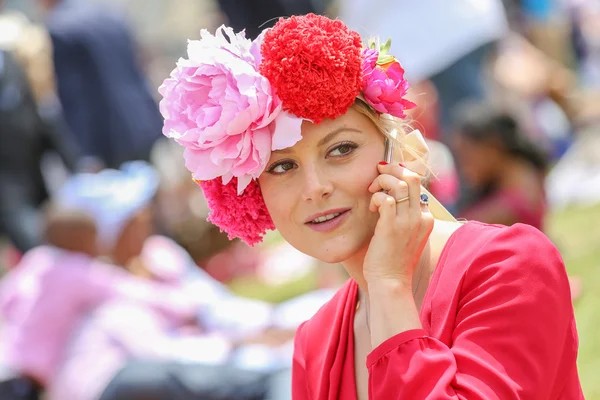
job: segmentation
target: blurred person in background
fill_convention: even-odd
[[[148,308],[132,302],[119,301],[106,303],[98,308],[79,326],[66,351],[66,356],[49,387],[47,396],[48,400],[186,400],[190,399],[207,400],[263,400],[267,388],[268,373],[239,368],[227,362],[232,346],[223,336],[184,332],[177,325]]]
[[[6,233],[18,251],[9,246],[7,254],[13,256],[7,263],[9,267],[18,261],[21,252],[28,250],[38,244],[40,239],[39,213],[37,209],[52,190],[56,180],[48,169],[47,156],[57,153],[63,165],[72,171],[79,159],[79,151],[68,132],[56,94],[50,37],[43,27],[30,21],[24,14],[4,8],[0,0],[0,50],[8,54],[4,69],[6,82],[3,86],[4,107],[0,107],[5,117],[2,128],[2,146],[8,155],[3,161],[1,185],[3,209],[0,213],[0,233]]]
[[[33,22],[23,13],[14,10],[2,8],[4,3],[0,0],[0,48],[12,53],[16,60],[23,68],[29,82],[36,103],[44,110],[51,108],[57,113],[61,113],[56,96],[56,86],[52,56],[52,45],[50,37],[47,31],[43,26]]]
[[[80,159],[77,147],[71,142],[63,129],[41,114],[28,79],[21,66],[10,52],[0,50],[0,233],[5,233],[20,252],[26,252],[42,243],[43,218],[40,211],[40,206],[48,197],[48,189],[42,169],[42,159],[48,152],[53,151],[59,155],[68,169],[75,170]]]
[[[575,105],[571,98],[577,94],[577,77],[575,73],[537,48],[523,36],[512,32],[503,42],[490,70],[493,80],[494,100],[517,116],[523,127],[538,147],[547,153],[551,162],[561,157],[572,141],[573,127],[580,105]],[[520,71],[516,75],[515,70]]]
[[[453,144],[458,165],[463,172],[465,180],[475,191],[475,196],[459,216],[468,220],[475,220],[493,224],[512,225],[518,223],[528,224],[543,231],[545,217],[548,210],[545,189],[545,179],[548,168],[548,157],[525,133],[516,119],[508,113],[486,104],[465,104],[458,113]],[[577,299],[581,293],[581,282],[576,276],[569,279],[572,299]]]
[[[67,198],[87,209],[97,222],[101,246],[109,257],[135,275],[170,286],[192,297],[198,306],[196,322],[184,326],[142,304],[124,300],[106,302],[98,306],[78,327],[66,348],[65,355],[48,387],[48,398],[77,400],[98,399],[216,399],[240,400],[263,399],[270,386],[270,372],[257,368],[264,360],[253,360],[254,368],[247,368],[248,361],[239,361],[237,366],[230,358],[246,358],[239,350],[257,345],[262,358],[266,357],[267,369],[276,370],[290,364],[280,360],[278,346],[292,341],[294,329],[271,327],[273,305],[238,297],[199,268],[183,248],[164,236],[152,235],[151,202],[157,187],[157,178],[148,166],[127,164],[119,170],[110,170],[75,177],[64,191]],[[280,378],[289,382],[289,375]]]
[[[573,46],[573,35],[576,29],[574,16],[571,9],[578,3],[584,3],[579,0],[520,0],[520,13],[521,25],[520,30],[532,43],[535,47],[539,49],[545,54],[565,66],[571,67],[575,65],[577,53]]]
[[[567,9],[572,21],[572,28],[571,37],[573,45],[573,51],[577,61],[582,85],[589,88],[600,89],[600,2],[593,0],[567,0]]]
[[[242,0],[218,0],[218,4],[228,20],[228,26],[233,27],[236,32],[245,29],[246,37],[250,39],[256,38],[264,28],[271,26],[281,17],[311,13],[323,12],[323,7],[317,7],[321,4],[317,1],[305,0],[256,0],[252,1]]]
[[[269,317],[269,307],[253,307],[248,305],[252,300],[238,299],[215,280],[202,274],[186,252],[167,238],[155,236],[147,241],[142,256],[144,263],[130,264],[130,272],[147,279],[162,282],[194,296],[201,305],[196,323],[184,325],[137,302],[119,300],[105,303],[94,310],[76,330],[65,351],[65,356],[48,388],[48,399],[92,400],[147,399],[164,400],[190,399],[213,400],[262,400],[268,390],[271,370],[249,367],[232,362],[237,349],[249,345],[270,346],[275,354],[279,345],[292,340],[293,333],[275,340],[259,330],[263,330],[265,318]],[[230,332],[231,328],[238,328],[238,332]],[[275,370],[282,367],[275,364]]]
[[[107,167],[117,168],[125,161],[149,159],[151,149],[161,132],[162,120],[143,71],[136,57],[138,53],[134,41],[133,36],[123,15],[105,5],[71,0],[37,0],[46,17],[46,25],[52,40],[54,60],[59,96],[68,125],[85,155],[98,157]]]
[[[546,213],[546,203],[544,189],[544,178],[547,171],[547,160],[545,155],[524,133],[515,119],[509,114],[495,109],[490,105],[468,104],[460,111],[455,131],[453,146],[458,166],[463,172],[465,180],[474,188],[477,194],[471,205],[461,213],[461,217],[472,220],[509,225],[519,222],[526,223],[543,231],[543,220]]]
[[[49,208],[45,233],[46,245],[39,246],[26,253],[18,265],[3,278],[0,287],[0,313],[3,329],[2,352],[5,365],[43,389],[51,382],[63,358],[63,352],[75,328],[86,314],[106,301],[121,298],[138,302],[176,320],[194,321],[197,313],[197,305],[189,295],[180,293],[175,289],[134,277],[121,267],[99,261],[97,257],[106,246],[108,237],[115,236],[113,259],[127,262],[139,253],[148,231],[143,208],[152,197],[155,176],[139,166],[130,168],[127,178],[121,181],[131,191],[124,191],[124,186],[113,181],[113,185],[99,186],[111,172],[75,175],[56,196]],[[109,222],[99,226],[96,209],[90,198],[100,199],[104,205],[110,203],[113,207],[112,214],[101,217]],[[112,204],[108,195],[117,189],[120,196]],[[125,223],[119,226],[112,217],[119,215]],[[99,180],[85,180],[89,176],[100,176]]]

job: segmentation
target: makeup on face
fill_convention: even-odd
[[[348,218],[351,211],[350,209],[341,209],[337,210],[332,210],[325,212],[319,214],[310,218],[311,219],[305,223],[312,229],[319,232],[329,232],[334,230],[337,228]]]

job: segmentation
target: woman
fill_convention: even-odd
[[[516,120],[508,114],[498,111],[487,105],[476,105],[470,104],[463,108],[457,125],[454,146],[458,164],[463,173],[466,182],[475,190],[476,199],[460,213],[462,218],[495,224],[512,225],[516,223],[526,223],[543,231],[547,207],[545,189],[545,178],[547,170],[547,159],[544,153],[521,131]],[[578,277],[569,277],[572,300],[576,300],[581,295],[582,283]]]
[[[485,105],[469,105],[462,109],[456,128],[454,147],[458,165],[462,172],[465,180],[478,195],[476,200],[462,212],[461,217],[492,223],[510,225],[520,222],[529,224],[542,230],[546,207],[544,185],[547,163],[545,155],[521,130],[515,120],[509,115]]]
[[[201,41],[189,41],[188,54],[159,89],[165,125],[163,132],[184,146],[186,165],[200,185],[212,211],[209,219],[233,236],[252,244],[259,243],[267,230],[277,228],[284,238],[301,251],[326,263],[342,263],[351,278],[317,314],[298,329],[294,346],[293,399],[366,399],[519,398],[562,399],[583,398],[576,369],[577,339],[566,273],[559,253],[539,231],[522,224],[506,228],[473,222],[458,224],[421,186],[426,149],[415,131],[405,136],[397,119],[414,105],[403,98],[408,88],[399,62],[388,53],[389,44],[370,43],[364,50],[359,36],[337,21],[311,15],[283,19],[252,42],[222,26],[214,37],[204,30]],[[386,143],[395,143],[397,159],[390,163],[382,160]]]

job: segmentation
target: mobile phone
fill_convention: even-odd
[[[388,164],[392,162],[393,154],[393,144],[389,138],[385,136],[384,145],[384,150],[383,161],[387,162]]]
[[[394,155],[394,140],[390,139],[386,134],[384,141],[384,150],[383,161],[387,162],[388,164],[392,163]],[[397,137],[397,130],[395,129],[388,133],[394,139],[398,138]]]
[[[387,162],[389,165],[392,161],[393,157],[393,142],[386,136],[384,139],[384,150],[383,161]],[[382,192],[389,193],[383,189],[382,189],[379,191]]]

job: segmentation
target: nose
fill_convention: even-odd
[[[330,196],[333,191],[333,185],[331,180],[323,170],[316,163],[311,166],[305,166],[303,169],[304,176],[303,177],[303,186],[302,190],[303,196],[303,200],[317,202]]]

